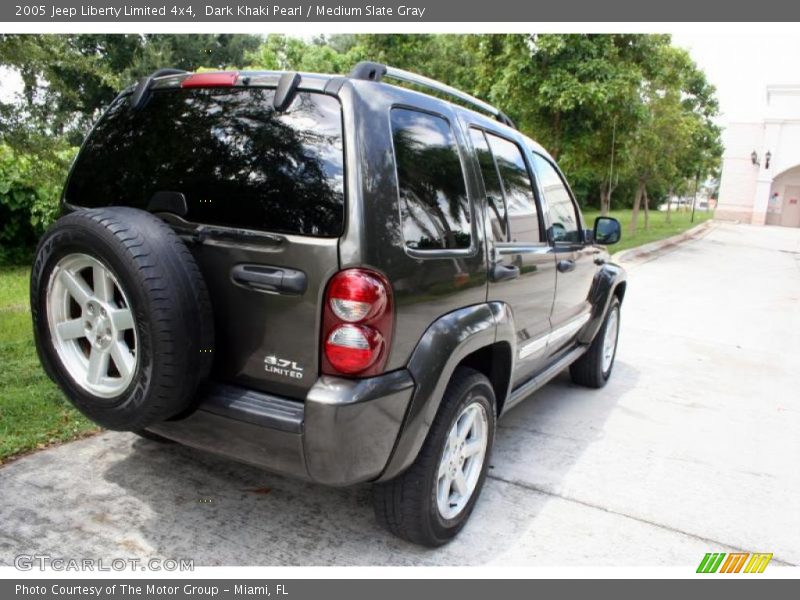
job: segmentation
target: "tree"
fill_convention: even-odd
[[[649,205],[648,186],[657,185],[672,191],[688,178],[700,178],[709,175],[718,163],[721,152],[718,126],[713,122],[719,108],[712,87],[696,66],[686,51],[669,45],[662,45],[647,58],[640,94],[647,110],[639,121],[631,139],[632,176],[637,180],[630,231],[634,235],[638,226],[638,217],[643,201],[646,228]]]
[[[0,252],[0,260],[17,260],[30,250],[38,236],[57,214],[59,195],[70,163],[89,128],[119,91],[156,68],[170,66],[191,70],[202,66],[223,67],[243,64],[245,53],[259,47],[260,37],[238,35],[82,35],[0,35],[0,65],[19,74],[23,83],[22,93],[16,101],[0,105]]]
[[[479,51],[483,86],[480,91],[508,110],[524,131],[531,132],[556,158],[576,188],[598,188],[600,193],[600,207],[605,213],[610,207],[612,194],[630,161],[629,150],[630,135],[644,110],[639,94],[643,74],[643,60],[657,47],[668,43],[667,36],[627,35],[595,35],[589,34],[555,35],[550,34],[527,36],[504,35],[478,37],[475,41]]]
[[[347,73],[354,64],[364,59],[363,48],[355,41],[355,36],[347,35],[320,36],[308,43],[299,38],[291,37],[279,34],[270,34],[258,48],[246,54],[246,63],[255,69],[280,70],[292,70],[338,74]]]
[[[681,191],[715,173],[721,156],[720,131],[714,122],[718,109],[713,88],[685,51],[672,47],[670,36],[629,34],[455,35],[331,35],[305,39],[280,35],[89,35],[0,35],[0,65],[15,69],[23,78],[25,88],[19,102],[0,106],[0,142],[9,145],[15,157],[32,156],[32,169],[50,165],[42,175],[62,182],[70,157],[88,129],[119,90],[158,67],[171,66],[192,70],[202,67],[283,69],[345,74],[360,60],[376,60],[435,78],[493,103],[514,119],[522,131],[541,143],[560,163],[581,205],[594,204],[606,213],[614,203],[635,206],[632,228],[637,228],[639,211],[649,209],[649,200],[670,191]]]
[[[254,36],[221,34],[183,35],[80,34],[76,35],[0,35],[0,64],[15,70],[21,75],[24,85],[22,102],[14,107],[16,117],[12,123],[8,116],[11,111],[7,106],[0,116],[5,115],[0,132],[6,136],[18,133],[24,137],[26,127],[42,129],[50,136],[65,136],[72,145],[79,144],[89,127],[120,90],[157,68],[168,66],[190,70],[205,67],[221,68],[243,64],[245,54],[259,46],[260,39]]]

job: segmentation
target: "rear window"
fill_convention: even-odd
[[[181,192],[186,197],[190,222],[334,238],[342,233],[344,217],[344,175],[341,107],[336,99],[320,94],[299,92],[287,111],[279,113],[272,109],[274,90],[262,88],[156,89],[143,109],[130,111],[127,97],[117,100],[97,125],[81,152],[65,192],[68,203],[86,207],[122,205],[145,209],[157,192]]]

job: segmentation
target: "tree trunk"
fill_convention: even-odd
[[[671,187],[668,193],[667,207],[666,214],[665,222],[667,223],[671,223],[671,200],[673,196],[673,188]]]
[[[600,209],[601,215],[607,215],[609,211],[610,207],[610,192],[609,188],[604,185],[601,188],[600,205]]]
[[[617,186],[611,182],[607,182],[609,183],[601,186],[601,214],[606,215],[610,212],[611,208],[612,194]]]
[[[630,233],[633,237],[636,234],[639,214],[644,187],[644,182],[640,180],[636,189],[631,221],[629,228]]]
[[[649,230],[649,197],[647,193],[646,188],[643,187],[644,211],[644,222],[645,230]]]
[[[560,146],[562,125],[561,116],[561,112],[556,112],[553,119],[554,137],[553,144],[551,150],[551,155],[555,161],[560,157]]]

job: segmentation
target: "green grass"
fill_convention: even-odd
[[[713,213],[697,211],[693,224],[691,220],[691,212],[671,212],[671,223],[666,223],[666,213],[654,210],[650,210],[649,229],[645,230],[644,225],[644,213],[640,211],[636,235],[631,235],[630,230],[632,211],[628,210],[617,210],[609,212],[609,216],[619,219],[622,226],[622,240],[617,244],[608,248],[611,253],[615,253],[673,236],[702,223],[713,217]],[[601,214],[596,210],[585,210],[583,213],[587,226],[591,227],[596,217]]]
[[[28,307],[28,291],[29,269],[18,267],[0,267],[0,464],[13,456],[60,442],[71,440],[97,430],[97,426],[82,416],[70,405],[56,385],[44,374],[37,357],[33,341],[30,311]]]

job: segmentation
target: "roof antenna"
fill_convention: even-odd
[[[302,77],[296,72],[286,72],[281,75],[278,84],[273,101],[273,107],[278,112],[283,112],[288,109],[294,98],[298,87]]]
[[[349,78],[356,79],[379,82],[382,80],[383,76],[387,74],[387,68],[384,64],[368,61],[362,61],[355,65],[350,72]]]

